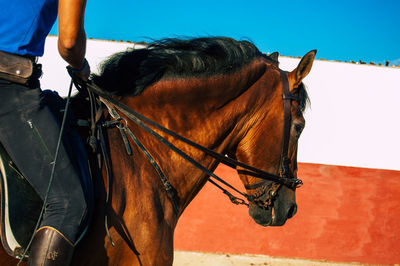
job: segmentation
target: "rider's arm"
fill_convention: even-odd
[[[61,56],[73,69],[79,70],[85,68],[85,64],[86,42],[86,34],[84,28],[84,17],[86,2],[86,0],[59,0],[59,30],[58,49]]]

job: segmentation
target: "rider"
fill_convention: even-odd
[[[38,79],[42,75],[40,65],[36,63],[36,58],[43,55],[45,39],[59,14],[59,30],[58,49],[61,56],[69,65],[79,79],[86,81],[90,73],[90,67],[85,58],[86,44],[86,34],[84,28],[84,16],[86,0],[0,0],[1,11],[0,18],[0,142],[6,149],[20,170],[43,199],[45,198],[52,170],[54,156],[60,131],[59,122],[43,101],[43,96]],[[87,215],[90,200],[85,191],[82,171],[76,165],[76,158],[69,156],[71,147],[64,141],[61,146],[59,153],[54,176],[44,214],[39,229],[35,232],[27,265],[69,265],[72,255],[74,246],[82,231]]]

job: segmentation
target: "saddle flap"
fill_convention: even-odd
[[[24,251],[24,247],[28,245],[30,238],[33,233],[37,220],[40,214],[41,207],[43,202],[28,182],[22,175],[13,163],[3,146],[0,143],[0,166],[1,174],[0,179],[1,199],[1,225],[0,236],[2,245],[8,254],[19,259],[21,257]]]

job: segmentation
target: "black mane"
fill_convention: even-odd
[[[304,112],[307,106],[310,105],[310,99],[307,92],[306,87],[303,82],[301,82],[297,89],[298,99],[298,104],[301,112]]]
[[[164,78],[207,77],[214,75],[224,74],[228,74],[237,70],[248,64],[257,57],[264,56],[253,44],[247,41],[237,41],[231,38],[217,37],[212,38],[199,38],[186,40],[182,39],[165,39],[153,42],[143,49],[130,49],[126,51],[114,54],[101,65],[99,75],[93,75],[93,81],[107,92],[119,95],[138,95],[148,86]]]

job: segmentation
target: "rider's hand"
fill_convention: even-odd
[[[84,60],[84,63],[81,69],[75,69],[69,66],[70,74],[71,75],[72,73],[72,77],[77,80],[75,81],[82,82],[87,82],[90,75],[90,67],[88,62],[85,58]]]

